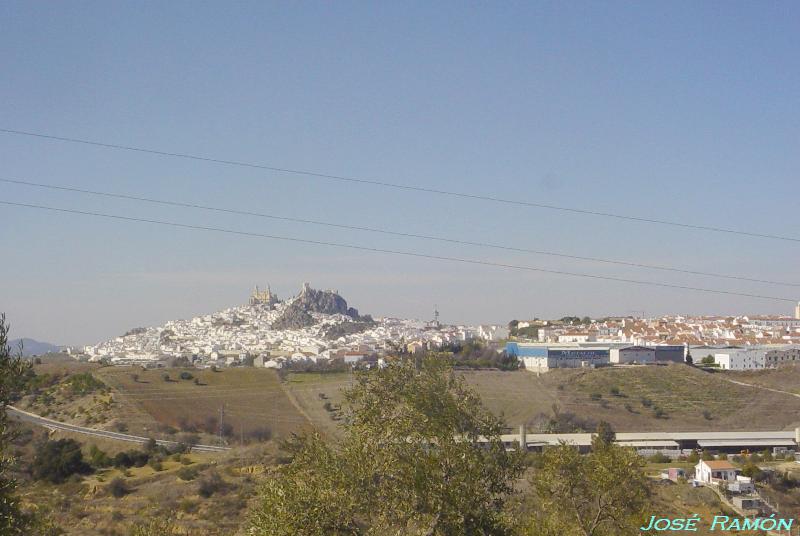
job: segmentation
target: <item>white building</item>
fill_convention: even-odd
[[[726,460],[701,460],[695,467],[695,479],[706,484],[716,484],[720,481],[732,482],[736,480],[738,469]]]
[[[633,346],[622,348],[610,348],[610,359],[611,363],[619,364],[630,363],[637,363],[641,364],[650,363],[655,363],[656,360],[655,355],[655,348],[651,347]]]
[[[715,363],[718,364],[720,369],[725,370],[752,370],[765,368],[766,364],[766,349],[728,349],[714,354]]]

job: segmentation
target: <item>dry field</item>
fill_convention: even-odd
[[[351,375],[347,373],[291,373],[286,384],[292,395],[320,432],[326,435],[334,437],[338,434],[338,424],[334,419],[338,413],[334,409],[344,404],[342,389],[350,385]],[[330,410],[326,409],[326,404],[330,404]]]
[[[765,430],[790,429],[800,423],[800,399],[785,395],[729,383],[726,375],[708,373],[683,365],[670,365],[587,370],[565,369],[551,371],[540,376],[524,371],[510,373],[496,372],[481,372],[465,373],[466,380],[477,389],[492,412],[504,414],[510,426],[536,421],[539,414],[552,415],[554,403],[560,412],[571,412],[578,416],[610,422],[617,431],[723,430]],[[657,408],[664,412],[660,418],[655,417]]]
[[[274,371],[250,368],[234,368],[217,371],[188,369],[162,369],[144,370],[132,367],[105,367],[94,372],[95,376],[110,386],[119,405],[121,418],[129,417],[132,432],[138,424],[150,428],[145,432],[164,431],[168,425],[181,431],[196,428],[199,432],[217,430],[222,410],[222,422],[231,426],[229,442],[235,444],[268,430],[273,437],[286,437],[293,432],[300,432],[308,427],[308,421],[286,393]],[[192,379],[180,379],[181,372],[190,372]],[[169,376],[168,380],[163,379],[165,374]]]
[[[486,406],[497,415],[502,415],[511,429],[523,424],[534,427],[553,416],[554,412],[571,413],[590,422],[604,420],[611,423],[617,431],[766,430],[790,429],[800,424],[800,398],[729,383],[727,374],[705,372],[682,364],[656,367],[607,368],[592,370],[560,369],[537,376],[531,372],[471,371],[461,372],[466,382],[480,394]],[[336,423],[323,405],[329,400],[334,406],[342,401],[340,389],[349,385],[350,377],[346,374],[314,374],[298,373],[290,375],[287,385],[305,411],[321,430],[334,434]]]

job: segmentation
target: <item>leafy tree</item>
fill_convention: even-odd
[[[593,441],[596,441],[603,445],[607,445],[613,443],[616,438],[616,434],[612,427],[609,423],[605,421],[601,421],[598,425],[596,430],[596,434],[593,439]]]
[[[650,503],[646,477],[642,470],[645,461],[632,450],[600,441],[597,436],[593,442],[593,453],[583,456],[572,446],[565,444],[544,451],[537,461],[535,471],[531,478],[533,498],[536,502],[536,511],[527,528],[527,533],[533,535],[598,536],[637,535]]]
[[[761,471],[760,468],[751,461],[742,468],[741,475],[749,477],[756,479],[760,476]]]
[[[713,356],[709,354],[709,355],[706,356],[702,358],[701,363],[704,364],[708,365],[716,363],[715,362],[715,360]]]
[[[474,534],[504,534],[508,526],[503,513],[505,499],[512,490],[511,482],[520,475],[523,467],[521,454],[506,451],[500,439],[504,424],[484,408],[477,395],[466,387],[462,379],[453,374],[447,363],[429,357],[423,360],[417,372],[414,360],[397,361],[384,369],[358,373],[355,385],[345,393],[348,404],[342,439],[338,444],[328,444],[316,433],[297,438],[287,445],[292,461],[267,480],[251,520],[251,534],[269,536],[297,534],[316,535],[417,534],[439,535]],[[476,444],[482,436],[490,442],[482,449]]]
[[[91,445],[89,452],[89,462],[93,468],[103,468],[112,465],[112,459],[105,452],[100,449],[95,445]]]
[[[47,440],[38,445],[32,466],[32,470],[34,478],[51,482],[56,484],[61,483],[74,474],[84,474],[91,471],[89,465],[84,461],[80,444],[72,439],[62,439],[54,441]]]
[[[17,434],[10,429],[7,412],[7,408],[13,400],[13,396],[28,368],[19,354],[13,355],[8,342],[8,334],[9,328],[5,318],[4,313],[0,317],[0,534],[12,536],[29,534],[34,522],[33,517],[22,511],[16,492],[16,481],[10,473],[15,460],[10,451],[10,443]]]

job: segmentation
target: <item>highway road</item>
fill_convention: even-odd
[[[8,405],[7,409],[9,415],[19,420],[45,427],[52,430],[61,430],[86,435],[100,437],[107,439],[134,443],[143,444],[149,440],[149,438],[109,431],[85,427],[64,423],[50,419],[16,408]],[[229,450],[229,447],[225,447],[212,445],[193,445],[191,450],[205,452],[223,452]],[[178,442],[163,440],[156,440],[157,444],[167,447],[174,447]]]

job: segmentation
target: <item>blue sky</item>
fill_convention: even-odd
[[[800,6],[790,2],[437,3],[87,2],[7,2],[0,5],[0,127],[252,162],[697,224],[796,236],[800,118]],[[340,291],[356,308],[375,314],[429,318],[436,303],[448,322],[505,322],[513,318],[629,313],[789,313],[792,304],[652,288],[301,245],[2,207],[0,244],[7,256],[0,265],[0,306],[12,323],[12,334],[71,344],[95,342],[139,325],[153,325],[243,302],[252,285],[270,283],[283,297],[295,292],[303,281]],[[800,245],[407,192],[0,134],[0,176],[480,241],[796,282]],[[480,249],[113,200],[0,184],[0,199],[277,234],[796,298],[798,288],[751,284]]]

